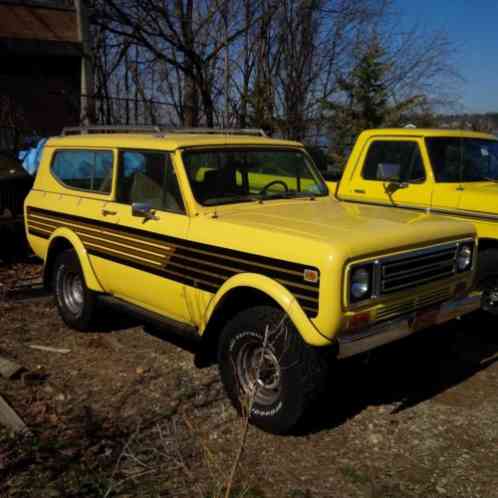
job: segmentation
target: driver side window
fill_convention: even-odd
[[[117,196],[117,201],[125,204],[144,203],[155,209],[180,213],[184,213],[185,211],[177,179],[168,153],[160,151],[153,151],[127,150],[119,152]]]
[[[373,142],[369,147],[365,160],[362,175],[365,180],[382,181],[417,182],[423,182],[425,179],[425,172],[418,144],[413,141],[383,141],[379,140]]]

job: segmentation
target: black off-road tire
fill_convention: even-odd
[[[57,256],[53,266],[52,279],[52,285],[58,310],[63,320],[68,327],[81,331],[86,331],[91,330],[94,321],[96,306],[96,298],[95,293],[88,289],[85,282],[84,277],[78,257],[74,250],[66,250]]]
[[[486,249],[479,252],[478,258],[476,282],[478,289],[483,291],[481,302],[481,306],[482,310],[493,315],[498,315],[498,249]]]
[[[256,359],[256,365],[260,366],[259,377],[261,384],[257,389],[250,415],[250,422],[265,431],[276,434],[285,434],[297,425],[310,403],[322,390],[327,371],[326,356],[321,348],[315,348],[306,344],[284,312],[276,306],[257,306],[238,313],[223,329],[218,346],[218,361],[221,378],[228,396],[239,413],[247,416],[252,390],[247,386],[253,386],[257,374],[249,373],[254,363],[249,360],[251,356]],[[265,332],[268,326],[270,332],[264,349]],[[263,349],[265,353],[265,361],[259,363]],[[277,370],[278,365],[278,374],[273,375]]]

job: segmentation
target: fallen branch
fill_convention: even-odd
[[[38,345],[28,345],[29,348],[48,352],[51,352],[63,354],[67,354],[71,352],[71,350],[70,349],[60,348],[55,348],[46,346]]]
[[[253,387],[252,392],[248,398],[246,410],[243,420],[242,432],[240,441],[235,458],[233,463],[232,468],[226,483],[224,498],[230,498],[231,492],[235,478],[246,444],[249,427],[250,417],[257,393],[259,385],[257,381]],[[264,355],[268,347],[268,343],[270,332],[269,326],[267,324],[265,331],[262,350],[258,363],[256,371],[256,378],[258,380],[263,362]],[[279,329],[282,325],[284,320],[282,320],[278,326]]]

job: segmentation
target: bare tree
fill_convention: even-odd
[[[234,21],[227,25],[227,32],[217,29],[223,22],[223,16],[226,10],[221,2],[206,0],[195,1],[195,10],[193,0],[177,0],[170,2],[158,0],[144,0],[137,2],[130,0],[96,0],[94,22],[103,27],[109,32],[125,39],[147,51],[150,56],[179,71],[183,80],[184,125],[198,125],[200,118],[199,99],[206,124],[211,127],[214,123],[215,109],[212,71],[223,48],[234,42],[247,30],[247,26]]]
[[[238,123],[241,127],[252,126],[262,127],[286,137],[312,141],[311,131],[315,130],[316,137],[322,136],[328,112],[323,106],[324,101],[343,103],[345,96],[338,82],[353,70],[360,47],[368,47],[374,36],[378,36],[385,51],[385,62],[388,69],[384,82],[389,99],[395,104],[405,102],[417,95],[426,112],[436,102],[449,101],[443,90],[453,75],[451,64],[451,45],[441,33],[423,34],[418,26],[401,33],[397,26],[397,17],[390,0],[195,0],[93,0],[93,29],[95,33],[97,97],[108,101],[97,107],[102,120],[127,122],[131,119],[190,126]]]

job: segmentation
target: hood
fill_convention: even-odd
[[[447,218],[421,212],[402,209],[371,206],[338,201],[330,196],[313,200],[304,199],[266,202],[262,204],[227,206],[217,212],[217,220],[238,232],[237,228],[254,229],[254,236],[264,237],[264,232],[270,232],[274,235],[279,232],[309,242],[324,243],[352,257],[378,255],[407,248],[418,247],[442,241],[474,235],[475,229],[471,223],[456,221],[451,221]]]
[[[460,209],[498,215],[498,183],[488,182],[467,182],[462,184],[464,190],[463,191],[459,207]]]

